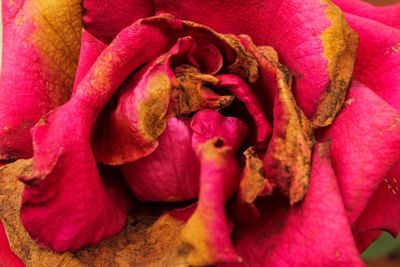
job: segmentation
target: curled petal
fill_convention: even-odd
[[[149,155],[134,162],[123,165],[122,170],[124,175],[136,197],[143,201],[158,201],[162,202],[171,201],[178,201],[192,199],[198,197],[200,170],[200,166],[191,143],[192,135],[190,127],[187,122],[176,118],[171,118],[163,134],[159,137],[157,149]]]
[[[260,143],[266,142],[272,130],[272,127],[269,122],[260,103],[257,98],[256,94],[252,91],[244,81],[235,75],[226,74],[217,76],[219,81],[217,86],[224,87],[228,87],[231,92],[240,100],[245,104],[248,110],[256,124],[257,130],[257,142]]]
[[[346,106],[338,117],[333,125],[323,136],[331,140],[331,148],[332,162],[343,198],[346,210],[348,214],[350,223],[354,223],[359,216],[361,212],[366,206],[369,200],[387,175],[400,158],[400,114],[394,109],[386,103],[373,92],[362,84],[354,81],[346,101]],[[371,117],[369,114],[375,114]]]
[[[291,76],[281,65],[281,70],[278,70],[276,76],[278,86],[276,96],[274,103],[274,121],[272,138],[268,147],[267,153],[264,159],[266,177],[278,186],[283,193],[289,196],[292,205],[302,200],[308,188],[311,166],[311,155],[313,143],[313,134],[310,122],[296,104],[291,91]]]
[[[84,7],[83,23],[88,32],[89,32],[97,38],[106,43],[110,43],[121,30],[133,23],[133,22],[142,18],[155,15],[153,1],[147,0],[86,0],[82,2]]]
[[[70,1],[66,0],[58,1],[31,0],[21,1],[6,0],[2,2],[3,18],[3,28],[2,65],[0,91],[0,160],[23,158],[29,158],[32,154],[32,141],[28,131],[37,122],[39,118],[50,110],[66,102],[70,96],[79,55],[80,37],[82,28],[81,21],[81,12],[80,1],[76,0]]]
[[[270,205],[263,207],[262,217],[255,226],[239,228],[235,235],[237,252],[244,256],[243,262],[245,266],[269,266],[273,267],[292,266],[364,266],[360,258],[353,239],[350,225],[348,221],[334,173],[329,158],[329,148],[323,144],[319,144],[314,148],[311,178],[309,191],[300,205],[292,207],[288,210],[287,204],[274,199],[270,199]]]
[[[347,13],[353,14],[358,16],[363,17],[380,22],[389,26],[391,26],[400,29],[400,4],[397,4],[383,7],[383,6],[378,7],[360,0],[332,0],[337,5],[344,11]]]
[[[24,265],[22,261],[12,252],[10,247],[8,241],[2,222],[0,220],[0,265],[6,267],[23,267]]]
[[[296,81],[294,88],[294,94],[300,107],[309,118],[313,117],[319,108],[321,113],[324,109],[318,107],[323,99],[329,98],[333,108],[329,113],[319,115],[320,119],[316,120],[316,125],[320,126],[331,123],[336,114],[331,112],[339,112],[344,100],[343,94],[346,90],[352,75],[356,44],[356,35],[348,26],[340,10],[329,1],[300,0],[248,1],[235,0],[229,2],[229,5],[222,1],[203,0],[187,1],[180,0],[176,1],[170,1],[156,0],[156,12],[168,12],[180,18],[191,20],[204,24],[222,33],[247,34],[258,44],[267,44],[277,49],[283,63],[294,73]],[[339,98],[327,97],[331,94],[341,95]]]
[[[185,263],[189,265],[200,266],[228,262],[236,262],[241,260],[236,254],[230,239],[230,227],[225,212],[225,202],[229,196],[233,193],[237,186],[238,180],[239,168],[234,156],[233,150],[229,147],[225,145],[223,139],[213,138],[198,146],[198,156],[201,163],[200,191],[198,204],[195,211],[182,230],[181,238],[181,242],[177,249],[181,252],[180,256]]]
[[[76,250],[88,244],[95,244],[104,238],[119,232],[125,223],[126,215],[129,205],[129,198],[118,184],[120,181],[100,178],[90,144],[90,137],[93,126],[100,111],[128,74],[141,65],[167,50],[170,44],[169,39],[160,31],[149,26],[143,25],[138,22],[123,30],[116,38],[112,44],[105,49],[79,84],[72,99],[67,103],[51,112],[36,125],[32,132],[34,143],[34,167],[32,176],[20,178],[27,184],[24,191],[21,210],[22,221],[29,234],[42,245],[51,248],[55,251]],[[44,229],[43,224],[50,221],[54,221],[51,227]],[[156,40],[150,51],[147,45]]]

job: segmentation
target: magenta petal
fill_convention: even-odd
[[[371,89],[395,108],[400,111],[400,92],[399,88],[400,80],[400,29],[390,27],[378,22],[349,14],[345,15],[351,27],[355,29],[359,36],[359,45],[357,51],[357,55],[354,73],[355,78]],[[398,18],[400,23],[400,12]]]
[[[191,144],[192,134],[187,122],[173,117],[169,121],[164,133],[159,137],[157,149],[148,156],[128,164],[122,165],[122,170],[124,175],[136,197],[143,201],[161,201],[159,202],[186,200],[198,197],[200,170],[200,166]]]
[[[70,96],[78,59],[81,27],[81,12],[79,1],[73,0],[48,1],[40,3],[36,0],[22,1],[3,0],[2,5],[3,16],[2,61],[0,92],[0,160],[23,158],[28,158],[32,156],[32,142],[29,130],[43,115],[52,109],[66,102]]]
[[[331,139],[331,151],[333,167],[337,176],[339,185],[344,201],[345,207],[349,217],[350,222],[354,223],[362,211],[366,206],[369,200],[392,168],[400,158],[400,114],[369,89],[359,82],[354,81],[351,89],[347,97],[346,105],[329,130],[325,133],[325,137]]]
[[[398,4],[382,7],[378,7],[360,0],[333,0],[333,2],[339,6],[343,11],[362,17],[374,20],[393,27],[400,28],[400,4]]]
[[[194,115],[192,119],[191,126],[194,132],[192,141],[192,145],[195,150],[197,150],[197,147],[201,144],[212,138],[216,137],[223,138],[226,145],[232,147],[236,153],[241,145],[243,141],[247,131],[247,127],[245,123],[236,118],[232,117],[225,117],[216,111],[212,110],[203,110],[198,112]]]
[[[111,96],[129,74],[139,66],[167,50],[169,46],[169,39],[160,31],[150,26],[142,25],[138,22],[127,28],[119,34],[111,45],[106,48],[77,87],[73,98],[66,104],[54,110],[41,120],[35,127],[32,132],[34,143],[34,167],[32,176],[21,178],[27,185],[24,192],[21,211],[22,222],[29,233],[39,244],[49,247],[55,251],[73,251],[90,244],[95,244],[104,238],[119,232],[125,224],[126,214],[129,207],[129,200],[115,184],[118,180],[105,181],[100,178],[90,144],[90,137],[93,126],[100,111]],[[51,227],[43,228],[49,221],[52,221]],[[148,45],[154,42],[152,49],[148,50]]]
[[[153,1],[147,0],[85,0],[84,2],[83,0],[84,10],[83,22],[86,29],[97,38],[109,44],[120,31],[131,24],[135,21],[142,18],[152,16],[154,15],[154,6]]]
[[[5,230],[1,221],[0,222],[0,266],[7,267],[21,267],[25,266],[21,260],[11,251],[6,234]]]
[[[265,114],[260,102],[257,98],[256,93],[252,92],[248,85],[239,77],[234,75],[227,74],[216,76],[219,80],[218,86],[222,87],[226,87],[240,100],[245,104],[255,123],[257,128],[257,142],[260,143],[266,142],[272,130],[272,127]]]
[[[379,187],[372,197],[356,222],[354,227],[354,231],[359,244],[360,249],[366,248],[370,242],[374,240],[373,235],[378,235],[383,230],[391,233],[395,237],[397,236],[400,230],[400,183],[399,179],[400,171],[400,164],[397,164],[394,168],[385,178],[381,183]],[[374,233],[378,231],[378,234]]]
[[[269,266],[273,267],[294,266],[320,267],[327,266],[364,266],[360,258],[353,239],[350,225],[348,221],[334,173],[331,166],[326,145],[318,144],[314,150],[310,188],[303,202],[287,211],[285,205],[279,201],[271,202],[272,208],[264,210],[263,218],[252,228],[247,226],[236,233],[236,248],[239,254],[244,257],[242,266]],[[278,207],[279,213],[274,213],[274,206]]]
[[[91,34],[87,31],[85,29],[82,33],[81,44],[81,48],[79,58],[78,66],[74,84],[73,93],[75,92],[76,88],[84,77],[103,50],[107,47],[106,44],[96,38]]]
[[[198,145],[197,152],[201,165],[200,189],[199,200],[195,211],[188,221],[182,231],[182,243],[178,250],[187,250],[185,254],[181,253],[188,265],[200,266],[228,262],[237,262],[241,260],[236,254],[230,239],[230,233],[231,229],[225,211],[225,202],[232,194],[237,187],[239,178],[239,167],[236,161],[234,151],[231,147],[227,146],[221,138],[215,138]]]

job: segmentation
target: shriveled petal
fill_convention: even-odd
[[[375,6],[364,1],[360,0],[333,0],[334,3],[340,7],[343,11],[362,17],[368,18],[396,28],[400,28],[400,4],[398,4],[382,7],[384,6]]]
[[[134,162],[123,165],[122,170],[124,175],[136,197],[143,201],[158,201],[162,202],[171,201],[178,201],[192,199],[198,197],[200,170],[200,165],[191,144],[192,134],[188,121],[183,121],[176,118],[171,118],[163,134],[159,137],[157,149],[149,155]]]
[[[356,30],[359,35],[359,46],[357,50],[357,56],[354,73],[355,78],[374,91],[396,109],[400,111],[400,92],[399,88],[400,80],[400,29],[390,27],[378,22],[353,15],[347,13],[346,17],[352,27]],[[399,22],[400,20],[400,12],[399,14]]]
[[[257,129],[257,135],[256,142],[261,143],[266,142],[272,130],[272,126],[266,117],[265,112],[262,107],[261,104],[257,98],[257,96],[243,80],[237,76],[229,74],[219,75],[217,77],[219,81],[218,86],[222,87],[226,87],[240,100],[244,103],[248,111],[251,115],[256,125]]]
[[[379,97],[372,91],[359,82],[354,81],[351,89],[347,97],[346,105],[329,130],[325,134],[325,138],[331,139],[331,149],[332,161],[347,212],[351,223],[354,223],[362,211],[366,206],[369,200],[387,175],[400,158],[400,114]]]
[[[0,159],[30,158],[32,154],[32,145],[29,133],[30,128],[37,122],[39,118],[50,110],[66,102],[70,96],[78,60],[82,26],[80,1],[76,0],[49,1],[45,0],[33,0],[23,1],[6,0],[2,2],[3,14],[3,43],[2,66],[0,90]]]
[[[363,242],[358,242],[366,245],[360,245],[360,249],[366,248],[369,244],[365,237],[366,236],[374,236],[374,231],[379,233],[384,230],[390,233],[395,237],[397,236],[400,230],[400,183],[399,179],[400,171],[400,165],[396,164],[392,171],[384,178],[379,187],[372,197],[356,222],[354,228],[354,230],[357,240],[363,239]],[[371,238],[371,242],[375,239]]]
[[[144,63],[151,60],[168,49],[170,40],[159,30],[147,25],[142,25],[139,21],[121,32],[110,46],[106,48],[80,83],[72,99],[66,104],[56,109],[40,121],[32,131],[34,142],[34,168],[32,177],[20,178],[27,184],[22,202],[21,215],[23,223],[28,232],[41,244],[49,247],[56,251],[75,250],[89,244],[94,244],[104,238],[118,232],[124,226],[128,207],[127,199],[118,187],[113,191],[114,185],[118,180],[107,181],[100,179],[90,144],[90,135],[99,112],[128,74]],[[43,224],[53,220],[52,228],[43,228]],[[150,43],[154,44],[149,51],[148,47]]]
[[[22,261],[11,251],[6,234],[2,223],[0,220],[0,265],[6,267],[23,267],[24,265]]]
[[[97,38],[108,44],[115,38],[120,31],[134,22],[139,19],[155,15],[153,1],[147,0],[83,0],[84,11],[83,22],[86,29]]]
[[[314,138],[310,122],[297,105],[292,94],[291,89],[292,78],[282,65],[276,74],[277,90],[274,105],[274,118],[272,138],[269,144],[267,152],[264,158],[265,172],[265,176],[278,186],[283,193],[289,196],[292,205],[302,200],[307,191],[309,181],[311,166],[311,156]]]
[[[236,189],[239,177],[239,167],[236,161],[233,149],[226,145],[222,139],[218,138],[214,138],[209,140],[198,146],[198,156],[201,163],[200,191],[198,204],[195,211],[182,230],[181,241],[177,250],[182,252],[178,255],[177,262],[182,262],[188,265],[200,266],[228,262],[237,262],[241,260],[236,254],[230,239],[230,233],[231,229],[225,213],[225,201]]]
[[[175,1],[156,0],[156,12],[168,12],[174,14],[179,18],[191,20],[207,25],[219,32],[250,35],[257,45],[270,45],[277,49],[283,63],[295,74],[296,84],[294,88],[294,94],[300,106],[310,119],[316,114],[317,110],[324,111],[325,107],[318,108],[323,98],[327,98],[338,106],[324,114],[319,115],[318,126],[325,125],[331,123],[330,118],[336,115],[330,113],[339,111],[345,97],[338,99],[328,96],[333,94],[337,95],[346,90],[352,74],[356,41],[356,34],[348,27],[340,10],[329,1],[300,0],[248,1],[235,0],[229,2],[206,0],[185,1],[181,0]]]
[[[262,217],[254,227],[242,227],[235,233],[236,247],[239,254],[244,257],[242,266],[269,266],[273,267],[292,266],[364,266],[360,258],[353,239],[350,225],[348,221],[336,180],[335,175],[330,163],[328,148],[324,145],[317,145],[314,150],[313,157],[313,165],[310,183],[310,189],[302,203],[287,210],[288,204],[275,199],[265,200],[270,202],[269,206],[264,207]]]

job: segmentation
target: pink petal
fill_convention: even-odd
[[[346,105],[329,130],[325,134],[325,138],[331,139],[331,147],[332,161],[347,212],[351,223],[355,222],[373,194],[377,190],[381,183],[395,164],[400,158],[400,114],[370,90],[361,83],[354,81],[352,88],[347,97]]]
[[[170,1],[156,0],[156,12],[168,12],[174,14],[179,18],[190,20],[206,25],[221,33],[249,34],[257,45],[270,45],[277,50],[283,63],[294,73],[296,80],[294,94],[299,105],[310,118],[314,115],[322,98],[327,90],[333,91],[346,89],[351,77],[354,60],[354,53],[356,44],[355,35],[347,26],[339,10],[327,1],[300,0],[246,1],[237,0],[227,3],[223,1],[200,0],[190,1]]]
[[[169,121],[164,133],[159,137],[157,149],[148,156],[131,163],[122,166],[122,170],[124,175],[136,197],[143,201],[159,201],[161,202],[186,200],[196,198],[198,195],[199,186],[200,166],[191,144],[192,132],[187,122],[173,117]]]
[[[98,57],[106,47],[106,44],[96,38],[87,31],[85,29],[82,33],[81,44],[81,48],[79,56],[79,61],[76,75],[74,84],[73,93],[75,92],[76,88],[89,70]]]
[[[297,206],[292,207],[288,210],[288,204],[275,199],[270,199],[270,205],[264,208],[263,216],[256,226],[242,228],[235,234],[236,248],[239,254],[244,257],[242,266],[269,266],[273,267],[294,266],[364,266],[360,258],[353,239],[350,225],[348,221],[334,173],[331,166],[326,145],[317,145],[314,150],[310,189],[303,202]]]
[[[21,260],[12,252],[8,242],[8,238],[7,238],[5,230],[1,221],[0,222],[0,266],[7,267],[21,267],[25,266]]]
[[[377,93],[381,97],[395,108],[400,110],[400,93],[399,89],[400,79],[400,29],[393,28],[372,20],[367,19],[353,15],[347,13],[346,17],[351,25],[359,35],[359,46],[357,50],[357,56],[354,74],[355,78]],[[399,14],[399,23],[400,21],[400,12]]]
[[[191,127],[194,131],[192,139],[192,145],[194,150],[197,150],[197,147],[208,140],[212,138],[217,137],[223,138],[225,144],[233,149],[235,154],[241,146],[247,131],[247,126],[241,121],[236,118],[232,117],[224,117],[219,113],[213,110],[203,110],[196,113],[192,118]]]
[[[81,10],[79,1],[75,0],[71,1],[67,0],[41,2],[37,0],[18,1],[6,0],[2,2],[3,14],[3,43],[2,66],[0,90],[0,159],[30,158],[32,154],[32,145],[29,133],[30,128],[37,122],[39,118],[50,110],[66,102],[70,95],[74,79],[79,53],[81,27]]]
[[[198,204],[195,211],[188,221],[182,231],[182,242],[178,248],[179,251],[186,251],[186,253],[180,255],[185,259],[185,264],[198,266],[209,265],[226,262],[238,262],[240,259],[236,254],[230,239],[230,227],[225,212],[225,202],[231,195],[237,187],[239,175],[239,168],[235,158],[234,150],[225,144],[223,139],[215,138],[198,145],[197,153],[201,164],[200,191]]]
[[[394,168],[384,179],[377,190],[371,198],[355,224],[354,229],[355,234],[358,240],[363,239],[363,246],[360,245],[360,249],[366,248],[372,240],[365,240],[365,236],[373,236],[376,231],[378,236],[382,230],[389,232],[395,237],[397,236],[400,230],[400,184],[399,180],[400,170],[400,166],[398,163]]]
[[[154,5],[152,1],[148,0],[97,0],[83,0],[84,10],[83,22],[86,29],[97,38],[108,44],[115,38],[120,31],[131,24],[135,21],[142,18],[152,16],[154,15]]]
[[[229,74],[219,75],[216,77],[219,79],[218,86],[222,87],[226,87],[240,100],[245,104],[248,111],[251,115],[256,125],[257,129],[257,136],[256,140],[258,143],[262,143],[266,142],[272,130],[272,127],[265,114],[263,108],[260,103],[255,93],[251,91],[248,85],[238,76]]]
[[[360,0],[332,0],[337,5],[344,11],[358,16],[363,17],[380,22],[389,26],[395,27],[396,28],[400,28],[400,4],[398,4],[382,7],[378,7]]]
[[[49,247],[55,251],[77,250],[83,246],[96,243],[106,237],[116,234],[124,226],[129,200],[115,184],[118,180],[110,181],[102,180],[99,175],[90,144],[91,131],[99,113],[115,91],[129,74],[139,66],[167,50],[170,44],[169,40],[162,32],[150,26],[144,25],[139,21],[121,32],[110,46],[106,48],[77,87],[73,98],[66,104],[56,109],[41,120],[35,127],[32,132],[34,143],[34,165],[33,176],[21,178],[27,185],[24,192],[21,213],[22,222],[30,235],[42,245]],[[53,222],[52,227],[42,228],[49,220]],[[152,49],[148,49],[149,42],[153,44]]]
[[[155,150],[158,144],[158,138],[165,129],[170,115],[168,111],[170,103],[170,99],[174,74],[170,66],[172,58],[186,54],[193,50],[195,43],[193,39],[188,37],[179,40],[166,54],[160,56],[143,69],[129,79],[119,94],[115,108],[101,116],[94,135],[93,143],[93,147],[96,159],[104,164],[119,165],[134,161],[148,155]]]

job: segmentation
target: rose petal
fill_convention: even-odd
[[[397,236],[400,230],[400,207],[399,203],[400,199],[400,184],[399,180],[400,170],[400,166],[398,163],[391,172],[386,177],[372,197],[356,222],[354,227],[354,231],[361,251],[363,250],[375,239],[374,236],[379,236],[380,232],[384,230],[390,233],[395,237]]]
[[[378,188],[380,184],[394,165],[400,158],[400,114],[386,103],[369,89],[362,84],[355,81],[347,97],[346,106],[337,118],[332,126],[325,134],[325,138],[330,138],[331,142],[331,147],[332,161],[347,212],[351,223],[355,222],[373,194]]]
[[[86,30],[83,30],[82,34],[81,43],[81,50],[80,50],[78,66],[75,78],[73,93],[75,92],[76,88],[89,70],[98,57],[106,47],[106,44],[96,38]]]
[[[120,31],[134,22],[139,19],[155,15],[153,1],[145,0],[105,0],[87,0],[83,1],[84,11],[83,22],[86,29],[94,36],[107,44],[111,42]]]
[[[187,265],[191,265],[200,266],[226,262],[236,262],[241,260],[236,254],[230,239],[230,229],[225,212],[225,202],[237,187],[238,180],[239,168],[234,156],[234,150],[225,144],[222,138],[213,138],[198,146],[198,156],[201,163],[200,191],[198,204],[195,211],[182,230],[181,242],[178,246],[179,256],[178,261],[182,261]]]
[[[388,6],[382,7],[384,6],[375,6],[360,0],[333,0],[333,2],[339,6],[343,11],[362,17],[374,20],[396,28],[400,28],[400,4],[396,4]]]
[[[187,122],[176,118],[171,118],[163,134],[159,137],[157,149],[148,156],[131,163],[122,166],[122,170],[124,175],[136,197],[143,201],[159,201],[161,202],[186,200],[196,198],[198,195],[199,186],[200,166],[191,143],[192,134]]]
[[[310,119],[317,111],[318,107],[326,92],[332,92],[337,93],[346,90],[352,74],[356,41],[356,36],[347,25],[339,9],[328,1],[297,0],[253,1],[231,1],[227,4],[222,1],[199,0],[191,1],[168,1],[156,0],[156,11],[173,13],[179,18],[191,20],[204,24],[220,32],[237,34],[249,34],[258,45],[270,45],[277,49],[283,63],[295,74],[296,84],[294,88],[294,94],[300,107]],[[319,126],[327,124],[326,118],[333,117],[337,114],[328,113],[321,116],[318,122]],[[339,107],[343,104],[344,96],[341,102],[336,100]],[[338,112],[340,107],[333,110]]]
[[[289,211],[286,203],[271,199],[268,208],[264,207],[263,216],[257,225],[250,227],[244,227],[235,233],[236,247],[238,253],[244,257],[242,266],[336,266],[364,266],[360,258],[353,239],[350,225],[347,219],[337,182],[328,157],[328,148],[324,145],[319,145],[314,148],[313,164],[310,182],[310,188],[303,202],[297,206],[291,207]]]
[[[194,150],[196,151],[198,146],[203,143],[212,138],[217,137],[223,138],[226,145],[232,147],[235,154],[241,146],[247,131],[247,126],[241,121],[236,118],[232,117],[224,117],[219,113],[213,110],[203,110],[196,113],[192,118],[191,127],[194,132],[192,139],[192,145]]]
[[[240,78],[237,76],[229,74],[219,75],[217,77],[219,81],[218,84],[219,87],[226,87],[240,100],[245,104],[255,123],[257,128],[257,142],[260,143],[266,142],[268,137],[272,130],[272,127],[269,122],[260,103],[257,98],[256,94],[252,92],[248,85]]]
[[[384,99],[395,108],[400,110],[400,95],[399,91],[400,77],[398,74],[400,71],[400,29],[396,29],[374,21],[349,14],[346,17],[353,28],[358,32],[360,40],[357,52],[357,56],[354,74],[355,78],[371,89]]]
[[[39,118],[53,108],[67,101],[71,92],[79,54],[81,26],[81,9],[79,0],[47,1],[38,0],[18,1],[4,0],[2,4],[3,10],[3,47],[0,95],[0,159],[30,158],[32,154],[32,146],[29,131]]]
[[[274,118],[272,138],[269,144],[267,152],[264,158],[265,172],[265,176],[273,183],[277,185],[283,193],[289,196],[292,205],[302,200],[307,191],[311,167],[311,155],[313,144],[313,133],[310,122],[299,108],[295,101],[291,91],[292,76],[287,72],[283,66],[278,66],[281,68],[276,70],[277,91],[274,103]]]
[[[0,265],[6,267],[23,267],[24,265],[22,261],[11,251],[6,234],[2,223],[0,220]]]
[[[170,42],[163,32],[150,26],[144,25],[139,21],[121,32],[110,46],[106,48],[80,83],[72,99],[66,104],[58,108],[49,114],[36,125],[32,132],[34,143],[34,171],[32,176],[21,178],[27,185],[24,192],[21,211],[21,216],[23,223],[30,235],[43,245],[51,248],[55,251],[76,250],[83,246],[96,243],[102,239],[118,232],[124,226],[127,210],[127,199],[117,190],[111,190],[114,184],[108,184],[100,178],[90,145],[90,134],[96,119],[100,111],[128,74],[144,63],[151,60],[168,49]],[[50,221],[54,221],[51,227],[43,229],[43,224]],[[148,49],[149,42],[153,44],[152,49]]]

